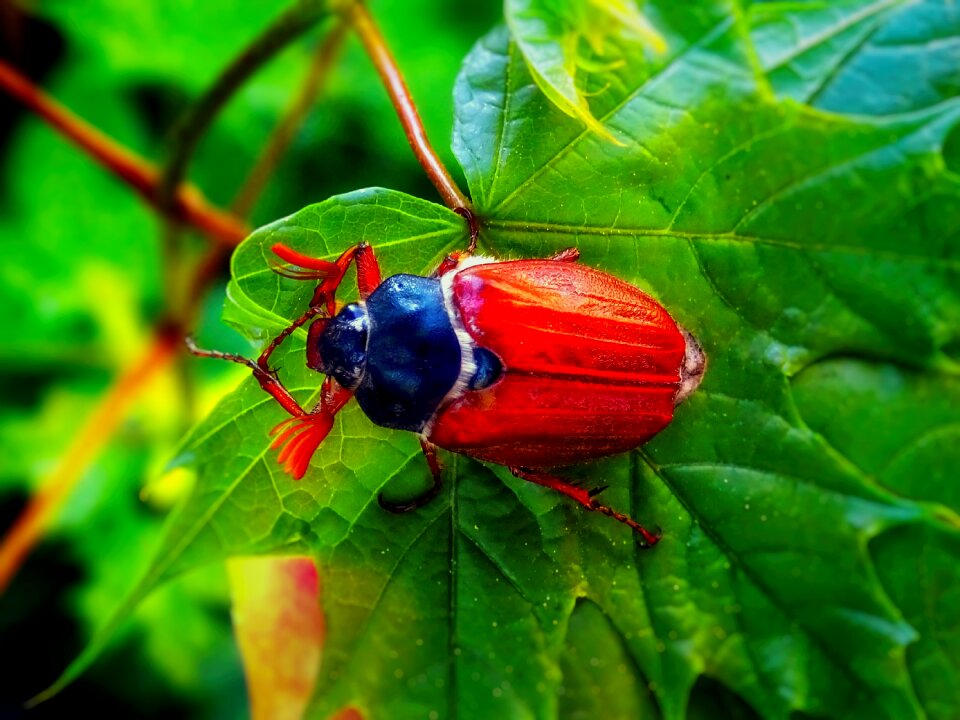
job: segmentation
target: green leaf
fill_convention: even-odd
[[[332,471],[321,483],[292,481],[268,455],[268,431],[285,417],[283,411],[273,407],[252,379],[230,396],[185,440],[179,462],[195,464],[200,478],[190,497],[172,518],[169,531],[149,569],[117,613],[52,689],[54,693],[83,670],[133,608],[158,584],[187,570],[232,555],[316,550],[316,542],[330,543],[344,534],[384,481],[388,468],[398,468],[420,452],[415,439],[371,427],[356,407],[340,415],[341,432],[374,441],[395,438],[393,451],[381,449],[371,459],[359,443],[338,448],[336,441],[327,442],[315,458],[325,457]],[[377,255],[385,272],[420,271],[467,241],[463,218],[439,206],[392,191],[373,189],[335,197],[257,231],[234,253],[226,317],[242,328],[258,327],[261,337],[272,337],[290,322],[283,314],[306,304],[312,291],[310,284],[283,279],[270,269],[271,246],[279,241],[317,257],[336,258],[344,248],[364,239],[377,247]],[[303,365],[305,332],[300,331],[273,358],[283,369],[288,388],[308,407],[319,389],[316,375]],[[345,504],[331,504],[330,492],[336,492]],[[338,474],[341,481],[327,485]]]
[[[604,56],[608,40],[623,36],[650,46],[659,54],[665,51],[664,41],[631,0],[570,0],[547,2],[543,0],[507,0],[505,7],[506,21],[536,83],[545,96],[563,112],[582,121],[590,129],[608,140],[619,142],[593,115],[587,96],[576,80],[577,69],[589,69],[619,63],[618,55]]]
[[[760,61],[779,95],[791,97],[826,111],[862,115],[885,116],[924,110],[956,96],[960,90],[960,77],[956,72],[960,51],[956,38],[960,31],[960,11],[954,4],[931,0],[905,3],[899,0],[848,0],[826,3],[807,0],[800,2],[767,2],[753,4],[750,13],[751,32]]]
[[[199,468],[197,489],[180,512],[137,597],[162,579],[229,554],[310,551],[319,562],[329,633],[310,717],[324,718],[349,704],[370,717],[597,717],[615,708],[676,719],[721,707],[778,719],[797,714],[861,719],[957,716],[956,608],[959,523],[951,483],[960,368],[960,180],[944,161],[943,148],[960,122],[960,103],[954,95],[906,115],[831,113],[780,95],[755,46],[752,19],[727,2],[661,3],[646,6],[667,38],[668,54],[651,62],[633,42],[617,41],[619,65],[594,74],[593,116],[625,145],[608,142],[545,98],[509,32],[497,28],[467,58],[455,90],[457,117],[454,145],[480,218],[482,251],[501,257],[542,256],[575,244],[588,265],[604,268],[653,294],[701,341],[710,361],[704,383],[663,433],[639,451],[569,470],[575,479],[610,486],[603,499],[665,532],[657,548],[643,552],[622,527],[493,467],[446,454],[445,491],[419,512],[393,517],[379,510],[376,494],[412,495],[429,482],[414,436],[376,428],[355,408],[344,412],[301,483],[283,475],[269,453],[267,432],[284,413],[249,380],[194,431],[182,454]],[[330,258],[361,239],[374,243],[386,274],[427,271],[464,239],[463,222],[449,211],[395,192],[380,190],[336,197],[259,231],[235,254],[227,319],[262,344],[303,311],[312,289],[270,273],[268,246],[281,240],[308,254]],[[278,354],[283,380],[304,404],[315,397],[320,378],[303,368],[303,331],[297,332]],[[786,19],[794,5],[765,8]]]
[[[703,343],[711,362],[705,383],[668,430],[642,453],[650,474],[662,483],[648,503],[664,515],[690,519],[691,549],[679,549],[672,564],[661,545],[653,555],[663,577],[678,563],[727,568],[709,581],[685,568],[673,600],[692,608],[682,624],[656,600],[649,607],[652,628],[667,627],[664,651],[681,659],[682,672],[660,687],[661,708],[679,707],[697,669],[716,663],[717,644],[694,634],[694,627],[718,626],[725,641],[729,632],[697,595],[698,588],[715,588],[713,602],[763,621],[732,633],[742,653],[732,653],[710,671],[767,715],[797,709],[819,714],[868,712],[871,696],[900,716],[918,713],[902,652],[914,636],[878,583],[864,545],[869,538],[902,521],[919,522],[955,533],[957,525],[936,509],[907,502],[877,485],[797,417],[790,380],[801,368],[825,356],[851,354],[891,359],[913,367],[957,369],[952,353],[958,312],[956,238],[957,184],[938,167],[939,144],[960,116],[955,104],[904,122],[858,123],[771,101],[763,77],[757,77],[739,28],[721,10],[693,26],[661,72],[633,62],[618,74],[597,118],[615,131],[634,128],[635,144],[604,152],[597,139],[568,123],[536,142],[531,135],[554,111],[529,88],[531,82],[504,35],[490,37],[467,62],[460,88],[459,152],[488,231],[484,239],[501,255],[520,247],[537,255],[576,242],[588,263],[607,267],[653,291]],[[665,662],[641,667],[655,682],[673,669]],[[791,650],[770,655],[772,638],[788,638]],[[827,413],[836,392],[816,396]],[[904,417],[917,424],[921,404]],[[520,145],[526,153],[503,151]]]

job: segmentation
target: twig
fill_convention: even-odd
[[[159,190],[159,201],[162,207],[167,207],[172,201],[175,189],[185,178],[187,168],[197,144],[221,109],[245,82],[281,50],[329,13],[328,4],[325,0],[301,0],[286,10],[231,62],[179,122],[169,159],[164,168]]]
[[[22,103],[136,192],[156,210],[161,210],[157,200],[160,173],[151,163],[121,145],[68,110],[41,90],[7,63],[0,60],[0,87]],[[180,184],[176,189],[169,211],[174,217],[198,229],[213,241],[234,247],[249,234],[249,228],[238,218],[211,205],[197,188],[188,184]]]
[[[343,21],[332,28],[316,51],[300,92],[291,102],[250,172],[231,205],[232,210],[237,216],[248,217],[264,188],[268,179],[291,143],[322,89],[331,67],[342,45],[347,28]]]
[[[41,487],[7,533],[0,540],[0,595],[6,587],[85,471],[109,441],[129,409],[148,386],[151,379],[174,361],[183,342],[186,328],[192,326],[192,316],[200,302],[203,290],[217,274],[218,267],[228,254],[230,248],[222,243],[209,248],[195,268],[184,307],[182,319],[164,323],[157,329],[153,340],[139,361],[116,378],[82,426],[52,474],[45,479]],[[269,144],[273,160],[268,167],[259,162],[250,173],[244,187],[251,205],[288,143],[280,140],[278,136],[292,137],[308,106],[315,100],[323,83],[323,79],[344,33],[342,24],[333,30],[319,51],[298,98],[280,121]],[[158,178],[157,171],[120,147],[123,151],[144,165]],[[149,188],[151,202],[156,200],[156,181]],[[119,147],[105,136],[106,143]],[[254,177],[260,178],[257,183],[251,182]]]
[[[457,185],[430,144],[415,104],[392,55],[378,27],[363,2],[356,0],[345,7],[344,12],[358,34],[364,47],[387,90],[415,156],[438,191],[445,204],[454,211],[460,208],[471,209],[470,201]]]
[[[271,175],[293,139],[320,93],[334,61],[342,45],[347,29],[345,23],[340,22],[332,28],[317,49],[300,91],[288,106],[231,204],[234,214],[240,217],[247,217],[264,190]],[[228,255],[224,248],[212,247],[200,261],[192,283],[188,290],[188,305],[195,305],[212,278],[216,276],[218,269]],[[188,327],[192,324],[189,320],[183,324]]]
[[[169,363],[179,349],[181,342],[181,333],[161,330],[138,361],[116,379],[109,390],[100,400],[89,419],[84,423],[52,473],[44,482],[40,490],[31,498],[27,507],[3,538],[0,548],[0,592],[1,594],[72,489],[80,476],[108,442],[128,409],[152,377]]]

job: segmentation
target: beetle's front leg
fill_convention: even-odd
[[[395,513],[406,513],[422,507],[431,501],[440,491],[442,487],[442,481],[441,477],[442,467],[437,456],[437,446],[422,437],[420,439],[421,448],[431,473],[433,481],[432,487],[413,499],[402,503],[396,503],[386,500],[381,492],[378,496],[378,502],[383,509]]]
[[[272,450],[283,446],[277,461],[284,465],[284,470],[296,479],[301,479],[305,473],[313,454],[332,429],[334,417],[352,397],[352,393],[341,387],[332,377],[327,377],[322,386],[320,400],[311,411],[307,412],[276,378],[274,374],[253,360],[234,354],[201,349],[196,346],[192,338],[188,337],[186,343],[189,350],[194,355],[231,361],[248,366],[261,387],[272,396],[292,417],[280,423],[271,430],[270,435],[276,436],[271,446]]]
[[[311,307],[324,307],[331,316],[336,313],[335,294],[350,264],[355,262],[357,267],[357,283],[361,298],[365,299],[381,284],[381,272],[372,247],[365,241],[349,248],[334,262],[305,255],[281,243],[274,244],[271,249],[286,265],[274,265],[274,271],[285,277],[302,280],[321,280],[314,292]]]
[[[651,547],[659,541],[661,536],[659,530],[653,534],[631,518],[608,507],[599,503],[594,497],[599,491],[590,491],[577,487],[558,477],[526,468],[516,467],[509,467],[510,472],[517,477],[560,492],[575,500],[588,510],[599,512],[627,525],[641,536],[644,542],[643,547]]]
[[[189,352],[198,357],[206,357],[225,360],[245,365],[251,369],[255,378],[263,390],[273,396],[284,409],[294,417],[300,417],[309,415],[299,404],[296,400],[279,381],[272,372],[251,359],[235,354],[212,350],[207,350],[197,347],[192,337],[188,336],[185,340]]]

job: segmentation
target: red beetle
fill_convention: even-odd
[[[304,475],[314,452],[330,431],[335,414],[354,396],[370,419],[379,425],[417,432],[434,480],[431,490],[403,505],[379,500],[388,511],[403,512],[420,507],[439,492],[441,469],[435,450],[439,447],[507,467],[514,475],[564,493],[588,509],[611,516],[639,533],[647,547],[655,544],[660,536],[594,499],[599,490],[587,491],[544,471],[550,468],[628,451],[647,441],[671,421],[674,407],[696,389],[705,370],[705,357],[693,336],[678,326],[662,306],[637,288],[606,273],[577,263],[579,252],[572,248],[548,259],[503,261],[461,253],[449,256],[431,277],[401,274],[383,280],[371,246],[362,243],[345,251],[335,263],[309,257],[278,243],[272,249],[285,263],[274,268],[287,277],[320,281],[309,309],[264,350],[257,362],[238,356],[190,347],[197,354],[248,364],[259,382],[293,416],[272,430],[284,469],[298,479]],[[307,366],[326,374],[319,403],[308,413],[282,386],[268,364],[271,353],[294,330],[310,321],[307,348]],[[356,263],[360,300],[336,312],[335,293],[350,263]]]

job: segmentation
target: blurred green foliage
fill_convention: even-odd
[[[180,447],[179,469],[136,499],[143,480],[160,478],[192,409],[169,385],[155,390],[85,479],[49,542],[35,557],[0,604],[27,646],[34,596],[72,598],[56,617],[84,634],[148,568],[119,618],[164,580],[235,554],[309,551],[321,567],[330,634],[312,717],[352,704],[378,716],[621,717],[956,717],[960,710],[957,457],[960,344],[958,10],[938,1],[843,0],[835,3],[650,0],[641,10],[667,48],[658,54],[618,26],[606,33],[569,22],[593,3],[609,17],[617,1],[507,2],[508,27],[491,30],[500,9],[433,3],[374,4],[438,148],[470,193],[483,221],[482,249],[501,256],[538,256],[576,244],[587,262],[622,276],[657,296],[703,343],[711,362],[704,386],[679,410],[676,423],[641,451],[577,469],[581,481],[612,485],[604,497],[666,531],[656,551],[640,553],[622,528],[489,466],[448,457],[446,493],[426,509],[399,519],[376,507],[376,492],[412,493],[426,479],[414,437],[373,427],[355,407],[342,415],[304,482],[284,477],[269,454],[267,432],[283,415],[249,378],[221,402]],[[29,488],[60,453],[72,428],[164,307],[155,221],[137,201],[37,123],[22,118],[7,141],[1,238],[10,260],[0,271],[15,331],[0,357],[11,400],[0,422],[0,445],[12,460],[2,488]],[[256,211],[258,230],[235,254],[225,319],[257,346],[301,312],[310,289],[272,274],[264,260],[276,240],[328,258],[362,238],[381,245],[385,272],[424,272],[465,239],[462,221],[435,201],[364,58],[354,42]],[[277,9],[260,3],[241,18],[183,1],[122,13],[110,4],[44,3],[42,21],[65,42],[48,84],[56,95],[107,132],[150,156],[161,157],[171,121]],[[174,699],[201,717],[235,714],[240,674],[229,652],[222,577],[201,572],[147,599],[121,649],[138,678],[125,686],[109,657],[82,683],[131,707]],[[239,94],[202,145],[192,176],[216,202],[226,205],[303,75],[316,35],[293,46]],[[302,332],[277,355],[286,382],[301,399],[315,395],[318,378],[302,367]],[[157,515],[190,466],[198,481],[157,545]],[[252,350],[215,321],[216,293],[200,326],[205,346]],[[210,398],[244,374],[206,362],[197,389]],[[44,558],[84,574],[54,587]],[[50,678],[23,666],[31,690]]]
[[[0,354],[0,528],[7,529],[33,489],[47,476],[114,376],[138,356],[165,307],[158,218],[136,196],[54,132],[6,97],[0,97],[0,292],[5,318]],[[168,373],[153,387],[79,484],[43,542],[0,600],[0,638],[9,668],[0,681],[0,716],[46,686],[89,639],[90,633],[129,588],[152,553],[165,512],[190,479],[164,470],[182,433],[197,416]],[[164,159],[174,121],[232,58],[280,11],[276,2],[203,2],[126,3],[98,0],[82,3],[60,1],[23,5],[1,15],[0,56],[31,73],[58,100],[111,137],[160,164]],[[128,716],[235,717],[246,712],[243,682],[229,626],[227,591],[221,569],[182,580],[150,599],[109,657],[66,696],[32,710],[30,717],[55,717],[84,705]],[[267,222],[339,191],[385,182],[428,197],[433,191],[411,154],[385,94],[359,44],[351,38],[321,100],[307,118],[257,206],[252,222]],[[500,17],[496,4],[458,6],[437,0],[376,3],[373,8],[419,102],[425,124],[451,165],[452,82],[470,45]],[[287,49],[236,96],[204,140],[191,167],[191,178],[216,203],[227,206],[301,83],[323,27]],[[200,333],[208,344],[250,352],[248,345],[219,322],[224,286],[218,282],[204,304]],[[194,363],[200,408],[233,385],[242,372],[212,363]],[[187,261],[202,251],[202,243],[191,239]]]

